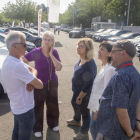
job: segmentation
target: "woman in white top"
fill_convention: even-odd
[[[96,124],[97,116],[99,105],[99,100],[101,97],[103,93],[103,92],[111,78],[115,72],[115,68],[111,66],[111,57],[109,56],[112,49],[112,45],[109,42],[105,41],[101,43],[99,47],[98,56],[98,60],[99,58],[102,62],[102,67],[96,77],[93,84],[89,102],[88,107],[91,111],[92,109],[92,113],[90,125],[90,130],[93,140],[95,140],[98,132],[97,132],[96,128]]]

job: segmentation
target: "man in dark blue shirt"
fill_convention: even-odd
[[[112,65],[116,68],[116,72],[113,77],[112,77],[105,90],[101,99],[101,101],[97,118],[97,123],[98,135],[96,139],[97,140],[136,140],[136,138],[140,137],[140,133],[138,131],[134,131],[134,130],[136,126],[140,128],[140,124],[140,123],[135,120],[140,120],[140,85],[139,87],[140,81],[140,77],[138,72],[133,65],[132,60],[134,57],[136,52],[136,48],[135,48],[133,43],[124,39],[113,44],[113,47],[110,55],[112,58]],[[139,123],[137,126],[136,123],[137,122]],[[136,106],[139,105],[138,107]]]

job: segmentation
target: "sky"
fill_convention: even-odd
[[[64,13],[65,11],[66,9],[67,11],[68,4],[72,4],[70,3],[75,2],[75,0],[60,0],[60,13]],[[2,7],[6,6],[4,5],[6,4],[10,1],[12,3],[16,3],[16,0],[0,0],[0,10],[2,10]],[[46,1],[44,0],[31,0],[33,1],[40,5],[40,4],[44,3],[42,4],[46,4],[44,5],[47,6],[47,0]]]

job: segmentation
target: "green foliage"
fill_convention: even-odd
[[[46,20],[47,15],[45,11],[46,9],[45,5],[43,4],[40,6],[30,0],[16,0],[16,4],[14,4],[10,2],[7,3],[3,9],[3,16],[7,17],[6,18],[11,20],[11,21],[15,20],[13,21],[24,21],[28,23],[34,22],[32,23],[36,24],[38,23],[38,12],[41,6],[43,10],[42,13],[42,21]]]
[[[112,22],[116,22],[120,27],[122,20],[126,26],[127,21],[128,8],[129,0],[76,0],[75,2],[70,4],[65,12],[66,13],[61,14],[60,17],[59,22],[60,24],[64,23],[68,24],[73,25],[73,14],[74,6],[76,6],[76,11],[77,9],[76,16],[76,25],[79,26],[81,24],[86,27],[90,27],[92,20],[92,18],[99,16],[103,17],[102,18],[102,21],[106,21],[111,18]],[[140,0],[130,0],[130,9],[129,20],[129,24],[130,26],[133,22],[134,27],[140,25]]]

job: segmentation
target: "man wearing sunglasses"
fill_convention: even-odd
[[[37,72],[34,68],[30,67],[22,61],[21,57],[24,56],[27,48],[25,37],[26,36],[22,33],[17,31],[11,31],[6,37],[5,39],[6,45],[9,51],[9,54],[5,60],[2,67],[2,77],[5,84],[7,90],[7,94],[10,100],[10,105],[12,112],[14,116],[14,125],[12,137],[12,140],[22,139],[26,140],[30,140],[33,127],[35,122],[34,109],[34,102],[33,89],[34,87],[38,89],[44,88],[43,87],[43,83],[37,77],[36,79],[37,73]]]
[[[112,50],[110,54],[110,57],[112,57],[112,65],[116,68],[116,72],[109,82],[102,95],[98,114],[97,121],[97,129],[99,133],[98,134],[96,140],[135,140],[140,138],[140,85],[139,87],[140,82],[140,78],[139,73],[133,65],[132,61],[135,56],[136,52],[136,49],[133,43],[129,41],[125,40],[120,40],[115,43],[111,43],[113,46]]]

